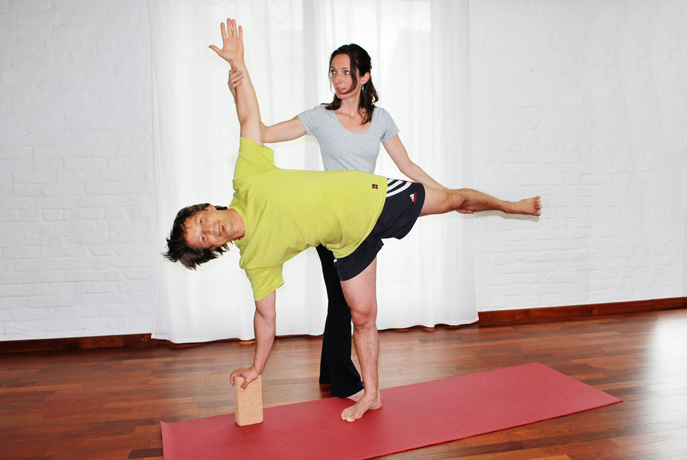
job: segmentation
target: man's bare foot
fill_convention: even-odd
[[[347,397],[347,399],[349,399],[355,402],[357,402],[360,400],[364,393],[364,389],[363,389],[358,392],[354,394]]]
[[[535,197],[521,200],[517,202],[511,203],[512,206],[509,214],[515,214],[536,216],[540,216],[542,207],[540,196]]]
[[[363,394],[356,404],[345,409],[341,414],[341,418],[346,421],[351,422],[361,418],[368,410],[376,410],[382,408],[382,402],[380,394],[378,390],[375,395],[368,396],[367,392]]]

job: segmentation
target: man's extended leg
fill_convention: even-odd
[[[354,341],[361,369],[364,387],[364,394],[356,404],[344,410],[341,415],[344,420],[351,422],[361,418],[366,411],[382,408],[382,400],[379,392],[378,373],[379,342],[376,324],[377,306],[376,291],[376,259],[361,273],[352,279],[341,282],[342,288],[351,311],[352,318],[354,325]]]
[[[362,394],[363,386],[360,375],[351,359],[352,344],[351,333],[351,313],[343,293],[337,270],[334,266],[334,254],[323,246],[317,246],[317,251],[320,258],[328,299],[328,307],[323,339],[320,368],[320,383],[331,384],[331,395],[343,398],[350,397],[356,402]]]
[[[488,211],[499,211],[509,214],[515,214],[537,216],[541,215],[541,201],[539,196],[522,200],[515,202],[504,201],[478,191],[470,189],[458,189],[456,190],[425,187],[426,197],[420,216],[435,214],[441,214],[453,211],[469,211],[473,212]]]

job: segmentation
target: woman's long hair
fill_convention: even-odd
[[[341,54],[349,55],[351,75],[353,85],[349,92],[353,91],[357,86],[358,76],[370,72],[372,67],[370,55],[363,48],[356,44],[348,44],[340,47],[334,51],[331,55],[329,63],[330,68],[329,73],[331,85],[331,65],[334,57]],[[370,122],[375,108],[375,104],[379,99],[370,74],[369,80],[363,86],[360,97],[358,111],[363,117],[363,124]],[[328,104],[324,103],[325,108],[329,110],[338,110],[341,106],[341,100],[335,94],[332,102]]]

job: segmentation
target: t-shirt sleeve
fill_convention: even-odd
[[[383,108],[377,107],[375,111],[379,110],[382,116],[383,126],[383,134],[380,142],[383,143],[389,140],[398,134],[399,130],[390,114]]]
[[[236,165],[233,179],[237,179],[246,176],[262,173],[276,168],[274,161],[274,151],[268,147],[258,145],[254,142],[246,138],[240,138],[239,156]]]
[[[321,106],[316,106],[315,108],[302,112],[298,116],[306,131],[308,135],[314,135],[314,129],[318,122],[321,115]]]
[[[245,271],[251,283],[255,301],[261,300],[283,285],[284,281],[282,275],[282,265],[272,267],[256,268],[247,268]]]

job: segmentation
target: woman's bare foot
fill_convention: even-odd
[[[509,214],[516,214],[536,216],[540,216],[542,207],[540,196],[535,197],[521,200],[517,202],[511,203],[511,209]]]
[[[358,392],[354,394],[347,397],[347,399],[349,399],[355,402],[357,402],[360,400],[364,393],[364,389],[363,389]]]
[[[380,394],[378,390],[375,395],[370,395],[369,398],[367,393],[363,394],[356,404],[345,409],[341,414],[341,418],[346,421],[351,422],[361,418],[368,410],[376,410],[382,408],[382,402]]]

